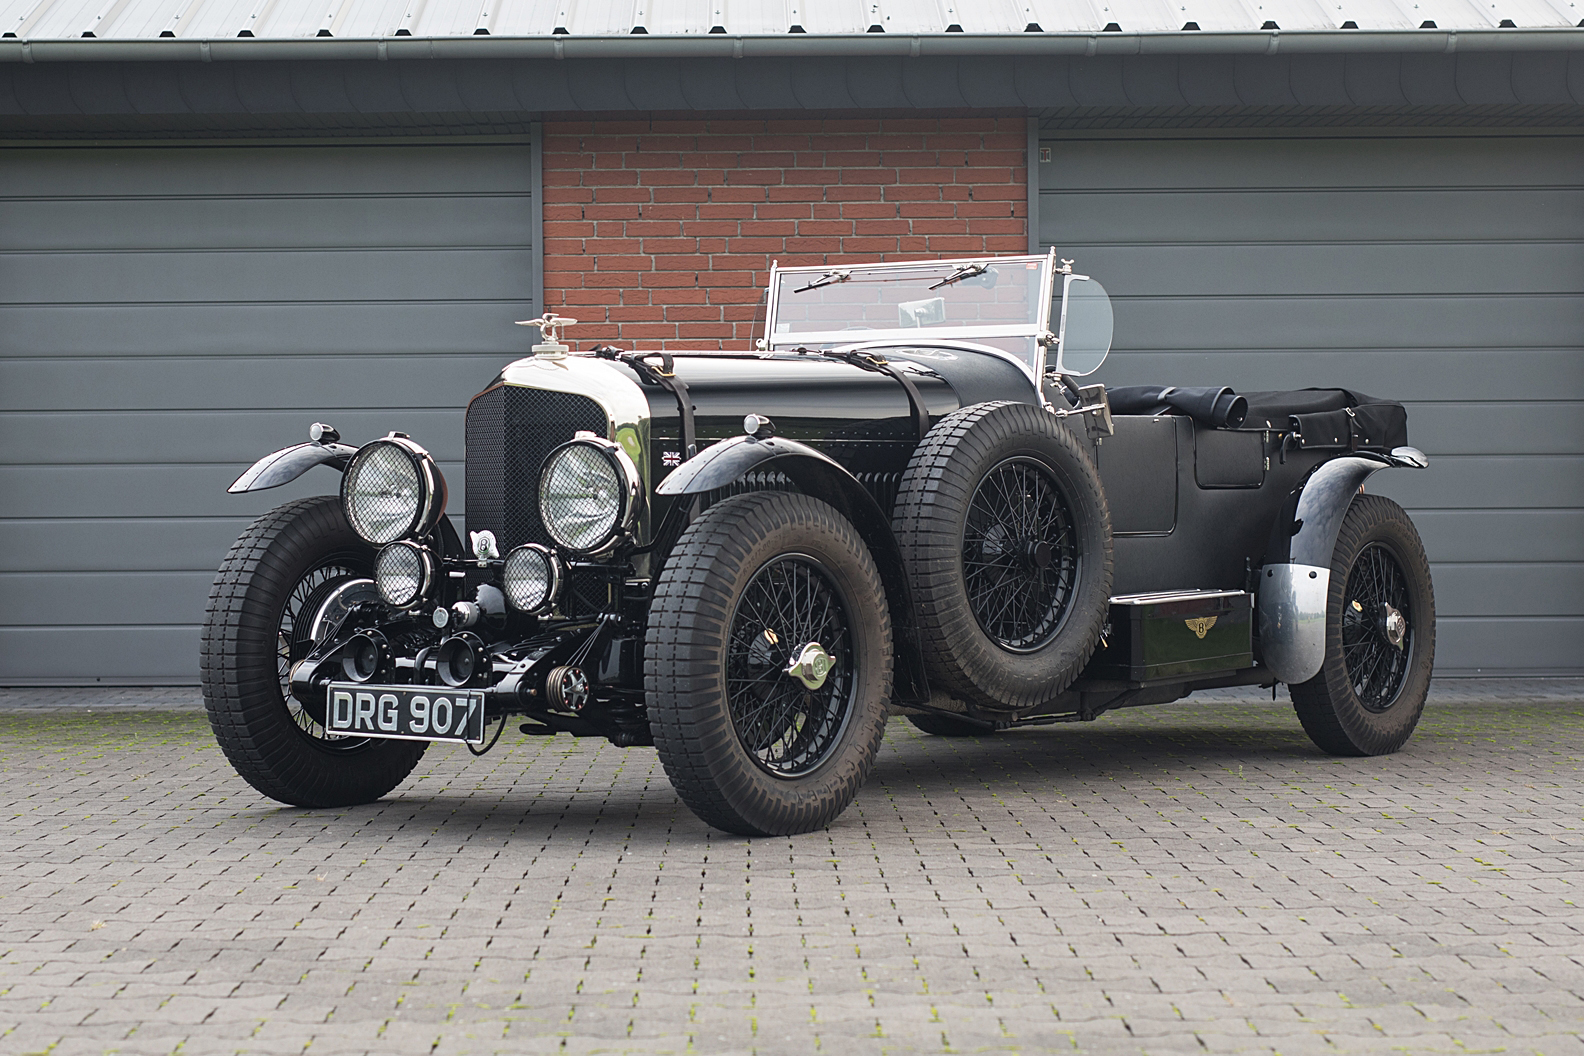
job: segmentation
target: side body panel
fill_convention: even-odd
[[[1305,473],[1335,453],[1288,451],[1284,460],[1273,435],[1210,430],[1183,416],[1115,416],[1116,433],[1096,448],[1101,478],[1112,507],[1115,567],[1113,593],[1119,595],[1186,589],[1250,589],[1250,571],[1261,563],[1269,542],[1271,526]],[[1251,444],[1260,445],[1257,457],[1252,453]],[[1255,481],[1255,467],[1264,479]]]

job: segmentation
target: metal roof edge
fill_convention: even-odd
[[[1391,53],[1518,52],[1584,50],[1584,28],[1507,29],[1363,31],[1359,30],[1129,33],[1124,32],[989,34],[707,35],[580,37],[561,35],[525,37],[488,36],[347,38],[77,39],[0,39],[0,62],[396,60],[439,59],[552,59],[902,57],[977,57],[1106,56],[1188,54],[1269,55],[1280,53]]]

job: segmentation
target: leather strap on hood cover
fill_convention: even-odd
[[[916,385],[908,374],[883,357],[872,353],[849,351],[842,353],[827,351],[822,354],[828,358],[836,359],[867,370],[888,375],[898,382],[906,392],[915,421],[919,443],[924,440],[933,423],[926,404]]]
[[[623,363],[639,375],[642,380],[671,392],[678,402],[681,437],[684,450],[683,458],[691,458],[697,453],[695,411],[686,383],[675,374],[673,357],[668,353],[661,352],[645,353],[632,353],[607,346],[601,346],[593,349],[594,355]]]

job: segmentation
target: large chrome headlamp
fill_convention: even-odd
[[[637,467],[619,445],[589,432],[579,432],[577,438],[552,452],[546,459],[541,476],[539,499],[541,518],[550,536],[562,547],[581,554],[596,554],[615,544],[623,533],[630,530],[636,519],[643,491]]]
[[[350,460],[342,480],[341,497],[348,521],[360,537],[373,545],[384,545],[408,536],[421,536],[433,529],[444,509],[446,498],[445,482],[436,463],[426,450],[407,438],[394,434],[363,446]]]

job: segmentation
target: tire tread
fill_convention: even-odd
[[[1398,504],[1380,495],[1362,494],[1355,497],[1343,521],[1333,553],[1327,605],[1326,652],[1321,671],[1308,681],[1289,686],[1289,697],[1302,726],[1315,745],[1330,755],[1355,757],[1388,754],[1398,751],[1412,734],[1423,711],[1433,665],[1435,641],[1434,597],[1428,560],[1414,523]],[[1415,613],[1415,653],[1401,691],[1411,699],[1400,699],[1385,712],[1371,713],[1359,703],[1349,681],[1341,652],[1340,618],[1348,577],[1359,552],[1383,535],[1396,545],[1394,549],[1412,590],[1416,579],[1423,585],[1429,611]]]
[[[239,775],[262,794],[290,805],[309,807],[343,806],[378,799],[404,780],[424,753],[426,742],[380,741],[355,754],[330,754],[310,743],[287,711],[277,684],[275,644],[278,599],[292,590],[305,562],[311,566],[316,548],[327,553],[359,543],[352,534],[336,497],[320,496],[290,501],[260,516],[243,532],[222,561],[208,598],[200,646],[200,674],[205,709],[218,744]]]
[[[743,752],[729,721],[720,722],[723,704],[717,678],[724,659],[714,642],[724,641],[732,614],[731,586],[742,573],[757,542],[778,525],[841,539],[863,557],[858,565],[886,646],[880,650],[881,678],[888,694],[891,678],[890,622],[879,575],[855,530],[832,507],[807,495],[767,491],[734,496],[712,506],[685,531],[671,552],[651,602],[645,652],[645,672],[651,729],[664,768],[679,797],[706,823],[722,830],[749,835],[789,834],[819,828],[833,820],[856,795],[866,777],[884,729],[884,700],[880,701],[879,722],[867,719],[870,729],[858,731],[858,765],[847,768],[836,790],[822,801],[791,802],[749,792],[753,784],[724,781],[722,775]],[[863,699],[850,722],[865,721]],[[842,762],[831,758],[825,768]]]

